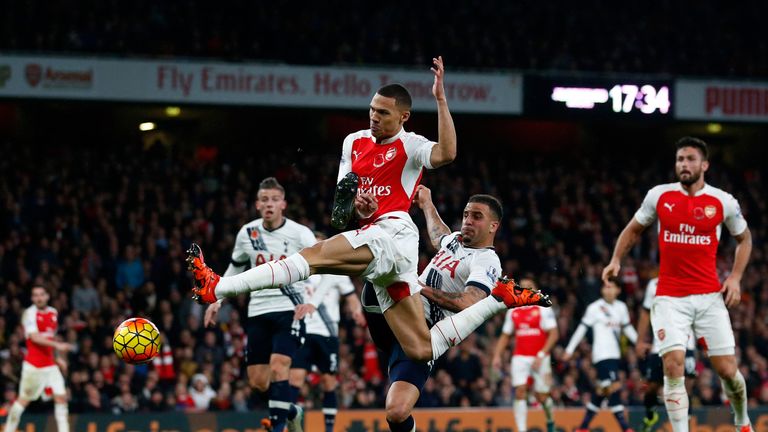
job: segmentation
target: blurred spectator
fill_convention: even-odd
[[[204,411],[208,410],[212,399],[218,395],[210,386],[208,378],[203,374],[199,373],[192,376],[191,383],[189,390],[189,394],[194,404],[194,409],[197,411]]]

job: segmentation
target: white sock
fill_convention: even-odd
[[[26,408],[17,401],[15,401],[12,405],[7,415],[6,420],[4,432],[16,432],[22,414],[25,409]]]
[[[432,355],[433,359],[437,359],[451,347],[459,343],[485,321],[499,312],[508,310],[503,302],[499,302],[493,296],[488,296],[469,307],[454,315],[445,318],[439,321],[430,329],[432,348]]]
[[[552,422],[553,420],[553,414],[552,409],[554,404],[552,398],[548,397],[544,402],[542,405],[543,410],[544,410],[547,422]]]
[[[527,401],[524,399],[515,399],[513,405],[515,420],[517,426],[518,432],[525,432],[527,429]]]
[[[309,265],[305,258],[297,252],[292,255],[281,260],[267,262],[240,274],[221,278],[215,288],[215,293],[217,298],[231,297],[240,294],[267,288],[277,288],[303,280],[309,277],[310,270]]]
[[[734,414],[734,424],[737,426],[741,426],[750,424],[747,409],[747,393],[745,380],[741,372],[737,370],[735,376],[730,379],[725,379],[721,378],[721,382],[723,389],[729,400]]]
[[[689,427],[688,415],[689,401],[684,381],[684,377],[678,377],[674,378],[664,376],[664,383],[663,392],[665,405],[672,428],[674,432],[688,432]]]
[[[69,432],[68,411],[68,407],[67,403],[54,403],[54,416],[57,424],[57,428],[58,432]]]

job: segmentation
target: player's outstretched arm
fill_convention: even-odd
[[[739,304],[741,295],[741,290],[740,283],[744,272],[748,263],[752,247],[752,239],[750,230],[747,228],[744,232],[734,237],[737,242],[737,246],[735,252],[734,262],[731,273],[724,282],[720,292],[725,292],[725,302],[727,307],[731,307]]]
[[[421,294],[428,299],[432,301],[438,306],[446,310],[457,313],[472,305],[488,296],[486,292],[475,286],[470,285],[466,287],[464,292],[448,292],[431,288],[427,286],[422,287]]]
[[[414,196],[414,201],[424,213],[427,225],[427,230],[432,246],[436,249],[440,249],[440,241],[443,236],[451,233],[450,229],[442,220],[431,198],[431,190],[423,185],[419,185]]]
[[[455,128],[448,106],[444,85],[444,77],[445,71],[442,57],[438,56],[437,58],[433,58],[433,66],[431,69],[434,75],[434,82],[432,90],[434,96],[437,104],[438,116],[438,138],[437,145],[433,146],[430,158],[430,162],[433,168],[436,168],[447,164],[451,162],[456,158],[457,152],[457,140]]]
[[[502,331],[498,338],[494,351],[492,362],[492,367],[496,370],[501,370],[502,365],[501,361],[504,350],[509,346],[509,342],[511,338],[510,334],[505,333]]]
[[[649,310],[644,307],[642,307],[639,315],[637,327],[638,338],[635,347],[636,355],[641,358],[644,358],[651,347],[646,339],[650,325],[650,315]]]
[[[618,276],[621,267],[620,264],[622,259],[635,244],[646,227],[641,224],[633,217],[619,236],[610,262],[604,269],[602,275],[602,279],[606,282],[610,277],[614,277]]]

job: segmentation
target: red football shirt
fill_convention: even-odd
[[[24,360],[32,365],[36,367],[45,367],[55,365],[54,352],[53,347],[43,346],[33,342],[30,338],[31,333],[39,333],[49,340],[53,340],[57,330],[57,310],[49,306],[41,310],[32,305],[23,312],[22,317],[22,322],[24,329],[26,340],[27,352]]]
[[[510,335],[514,333],[516,340],[513,355],[528,356],[535,356],[544,346],[548,337],[547,332],[557,326],[555,315],[551,308],[545,308],[538,306],[526,306],[513,309],[507,312],[505,322],[502,328],[502,333]]]
[[[378,201],[379,208],[370,218],[360,221],[361,225],[369,223],[388,213],[399,212],[398,217],[409,218],[407,214],[416,188],[420,181],[424,168],[431,169],[430,156],[434,143],[424,137],[402,130],[396,135],[389,139],[376,142],[369,130],[358,131],[346,137],[343,145],[341,162],[337,181],[350,171],[359,175],[358,193],[368,193],[374,195]]]
[[[739,235],[748,228],[736,199],[731,195],[717,188],[707,185],[691,197],[678,182],[656,186],[649,191],[634,218],[641,224],[648,227],[657,218],[659,222],[658,238],[660,258],[659,280],[656,295],[677,297],[718,292],[721,287],[716,268],[716,255],[723,223],[732,235]]]

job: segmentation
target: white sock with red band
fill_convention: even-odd
[[[17,432],[17,427],[20,421],[21,416],[26,408],[17,401],[15,401],[12,405],[8,413],[6,420],[4,431],[7,432]]]
[[[240,274],[221,278],[215,288],[216,297],[220,299],[263,289],[276,288],[307,279],[310,274],[309,264],[301,254],[296,253],[284,259],[267,262]]]
[[[677,377],[673,378],[665,376],[664,381],[663,393],[665,405],[672,428],[674,432],[688,432],[689,428],[688,421],[688,416],[689,400],[683,377]]]
[[[485,321],[496,314],[507,309],[504,303],[500,302],[490,295],[469,307],[454,315],[445,318],[436,323],[430,330],[432,347],[432,358],[437,359],[451,347],[461,342],[465,337],[471,333]]]
[[[741,372],[737,370],[735,376],[729,380],[721,378],[721,382],[723,389],[729,400],[734,414],[734,424],[737,426],[741,426],[750,424],[747,409],[747,393],[745,380]]]

